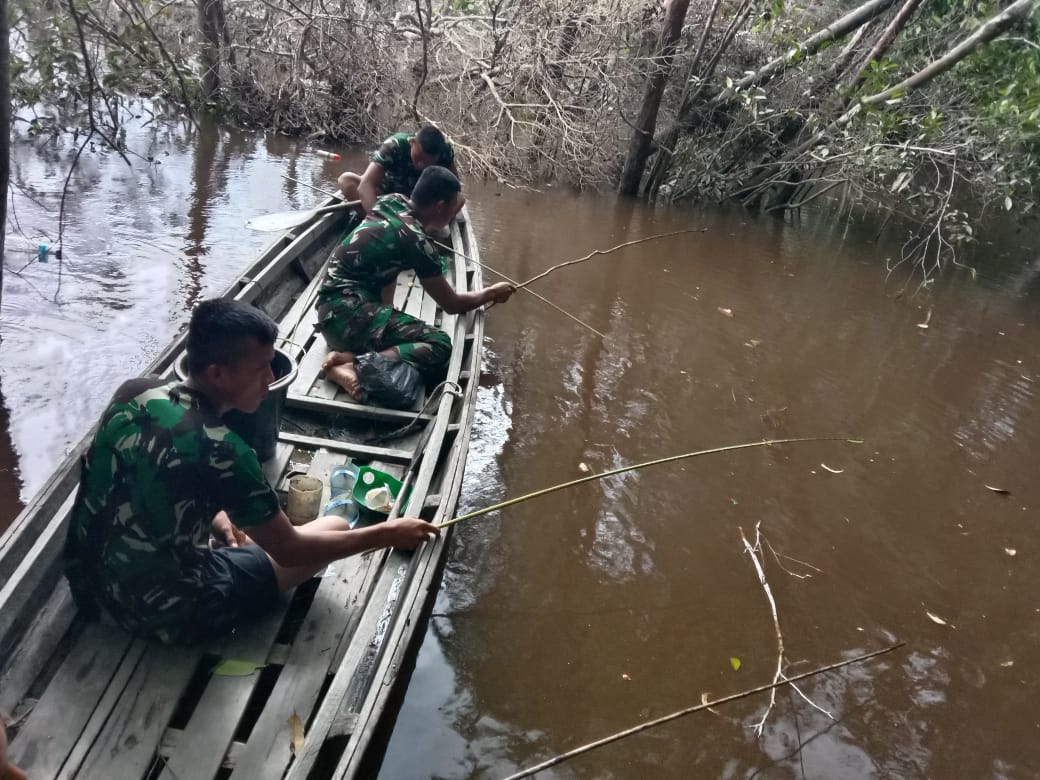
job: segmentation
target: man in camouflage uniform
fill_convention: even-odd
[[[354,553],[387,545],[412,549],[437,528],[413,517],[352,531],[341,518],[323,517],[299,528],[290,523],[264,476],[256,453],[221,421],[221,415],[232,408],[254,413],[268,391],[277,327],[261,310],[240,302],[218,299],[202,302],[192,315],[187,342],[188,381],[182,383],[149,376],[128,381],[116,391],[85,457],[65,548],[66,573],[78,606],[91,617],[105,613],[129,631],[168,642],[190,642],[229,631],[243,618],[259,615],[273,606],[280,592],[303,582],[330,562]]]
[[[393,193],[408,195],[412,192],[422,171],[429,166],[436,165],[446,168],[456,175],[453,149],[440,130],[432,126],[424,126],[415,134],[397,133],[386,139],[376,152],[371,155],[371,162],[362,175],[349,171],[339,175],[338,184],[347,200],[360,200],[366,213],[372,210],[378,196]]]
[[[514,290],[505,282],[471,292],[457,293],[444,277],[444,261],[427,234],[444,229],[465,203],[458,178],[444,167],[430,166],[422,172],[409,200],[397,193],[380,197],[366,219],[348,235],[332,255],[317,299],[320,326],[331,351],[323,365],[326,377],[343,387],[355,399],[364,400],[354,364],[357,355],[376,351],[391,359],[407,361],[426,376],[435,375],[447,362],[452,347],[448,334],[392,306],[396,277],[401,270],[413,269],[428,294],[449,314],[464,313],[491,302],[504,303]]]

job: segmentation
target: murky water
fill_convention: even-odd
[[[593,472],[678,453],[770,438],[854,435],[864,444],[829,441],[730,451],[629,473],[539,499],[458,526],[449,570],[381,774],[382,778],[501,777],[641,722],[772,681],[779,647],[769,600],[741,537],[761,533],[764,570],[783,639],[785,668],[790,676],[903,641],[907,646],[875,660],[804,680],[800,696],[784,688],[756,736],[769,696],[750,697],[631,736],[558,765],[539,777],[850,777],[1035,777],[1040,771],[1037,710],[1040,616],[1037,524],[1040,494],[1031,457],[1040,444],[1033,402],[1040,368],[1036,255],[1014,241],[979,251],[983,259],[1003,254],[999,271],[951,274],[937,288],[914,296],[916,283],[884,276],[884,258],[898,255],[898,244],[874,244],[874,229],[824,220],[795,227],[733,211],[654,210],[609,198],[466,184],[486,264],[521,281],[558,262],[651,234],[696,227],[706,231],[643,244],[558,271],[531,287],[606,336],[602,338],[523,292],[490,315],[484,377],[462,508],[475,508]],[[328,187],[338,169],[294,142],[163,126],[136,136],[164,165],[126,167],[101,155],[75,185],[79,193],[69,219],[60,303],[54,304],[55,261],[6,276],[0,370],[26,497],[38,488],[65,451],[85,432],[117,383],[142,367],[182,324],[193,301],[222,289],[266,241],[240,228],[248,215],[311,204],[316,195],[281,178],[282,173]],[[52,207],[70,150],[42,151],[22,141],[14,169]],[[26,253],[56,219],[15,194]]]

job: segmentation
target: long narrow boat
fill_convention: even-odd
[[[11,758],[34,778],[156,779],[263,778],[371,777],[380,758],[440,582],[449,542],[447,533],[412,552],[385,550],[342,560],[283,598],[278,611],[220,641],[193,647],[164,646],[79,617],[61,573],[60,554],[88,435],[0,539],[0,708],[13,716]],[[366,464],[401,478],[411,490],[406,504],[391,513],[418,515],[435,522],[452,517],[458,499],[473,418],[483,327],[483,312],[454,316],[442,312],[409,272],[399,275],[395,305],[445,330],[454,340],[446,384],[414,412],[356,403],[319,374],[326,343],[315,331],[315,299],[327,256],[344,234],[348,213],[333,210],[278,237],[224,295],[255,304],[277,320],[288,351],[299,354],[298,371],[285,393],[275,454],[264,463],[268,480],[284,495],[288,477],[301,471],[323,478],[327,494],[329,473],[345,463]],[[453,222],[447,276],[458,291],[481,287],[478,251],[468,219]],[[172,376],[184,348],[183,334],[152,363],[145,373]]]

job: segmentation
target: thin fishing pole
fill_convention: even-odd
[[[446,244],[430,239],[431,243],[456,255],[502,278],[516,289],[522,289],[548,305],[578,324],[606,340],[607,336],[536,292],[521,286],[514,280],[501,272],[485,264]]]
[[[282,177],[292,182],[311,189],[328,197],[336,197],[343,198],[340,194],[327,191],[308,183],[292,177],[283,173]]]
[[[863,440],[842,436],[814,437],[794,438],[743,443],[685,453],[618,468],[552,486],[462,515],[436,525],[439,529],[534,498],[574,486],[625,472],[699,456],[756,447],[808,442],[835,441],[843,441],[854,444],[862,444]]]
[[[683,229],[649,236],[629,241],[604,250],[595,250],[583,257],[559,263],[523,282],[518,285],[518,289],[523,289],[532,283],[563,267],[583,262],[597,255],[606,255],[627,247],[655,240],[684,234],[706,232],[708,228],[695,228],[691,229]]]

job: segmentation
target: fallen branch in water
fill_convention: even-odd
[[[752,695],[775,689],[780,686],[790,684],[820,674],[886,654],[904,646],[906,642],[900,642],[888,647],[850,659],[796,675],[779,682],[774,682],[715,700],[702,703],[638,725],[629,729],[579,747],[509,776],[503,780],[520,780],[579,755],[632,735],[696,712],[745,698]]]
[[[555,265],[522,283],[516,285],[518,289],[523,289],[532,283],[563,267],[583,262],[597,255],[604,255],[612,253],[626,247],[659,239],[678,235],[691,233],[706,232],[707,228],[698,228],[696,229],[687,229],[649,236],[623,243],[605,250],[595,250],[584,257],[563,262]]]
[[[777,664],[773,679],[774,686],[770,691],[769,701],[765,711],[755,727],[756,736],[761,737],[768,716],[775,704],[777,686],[785,682],[791,682],[783,673],[785,656],[783,637],[778,616],[777,608],[759,556],[763,554],[761,543],[760,527],[761,523],[757,522],[755,528],[755,544],[751,545],[745,535],[743,528],[738,526],[739,533],[745,548],[752,560],[769,604],[778,646]],[[791,688],[809,704],[833,720],[833,715],[819,706],[805,695],[798,686],[791,683]]]
[[[848,437],[832,436],[830,437],[809,437],[759,441],[714,448],[675,455],[614,469],[545,488],[519,497],[459,516],[453,519],[440,523],[437,527],[442,528],[534,498],[587,482],[630,471],[699,456],[755,447],[808,442],[835,441],[842,441],[854,444],[863,444],[862,440]]]

